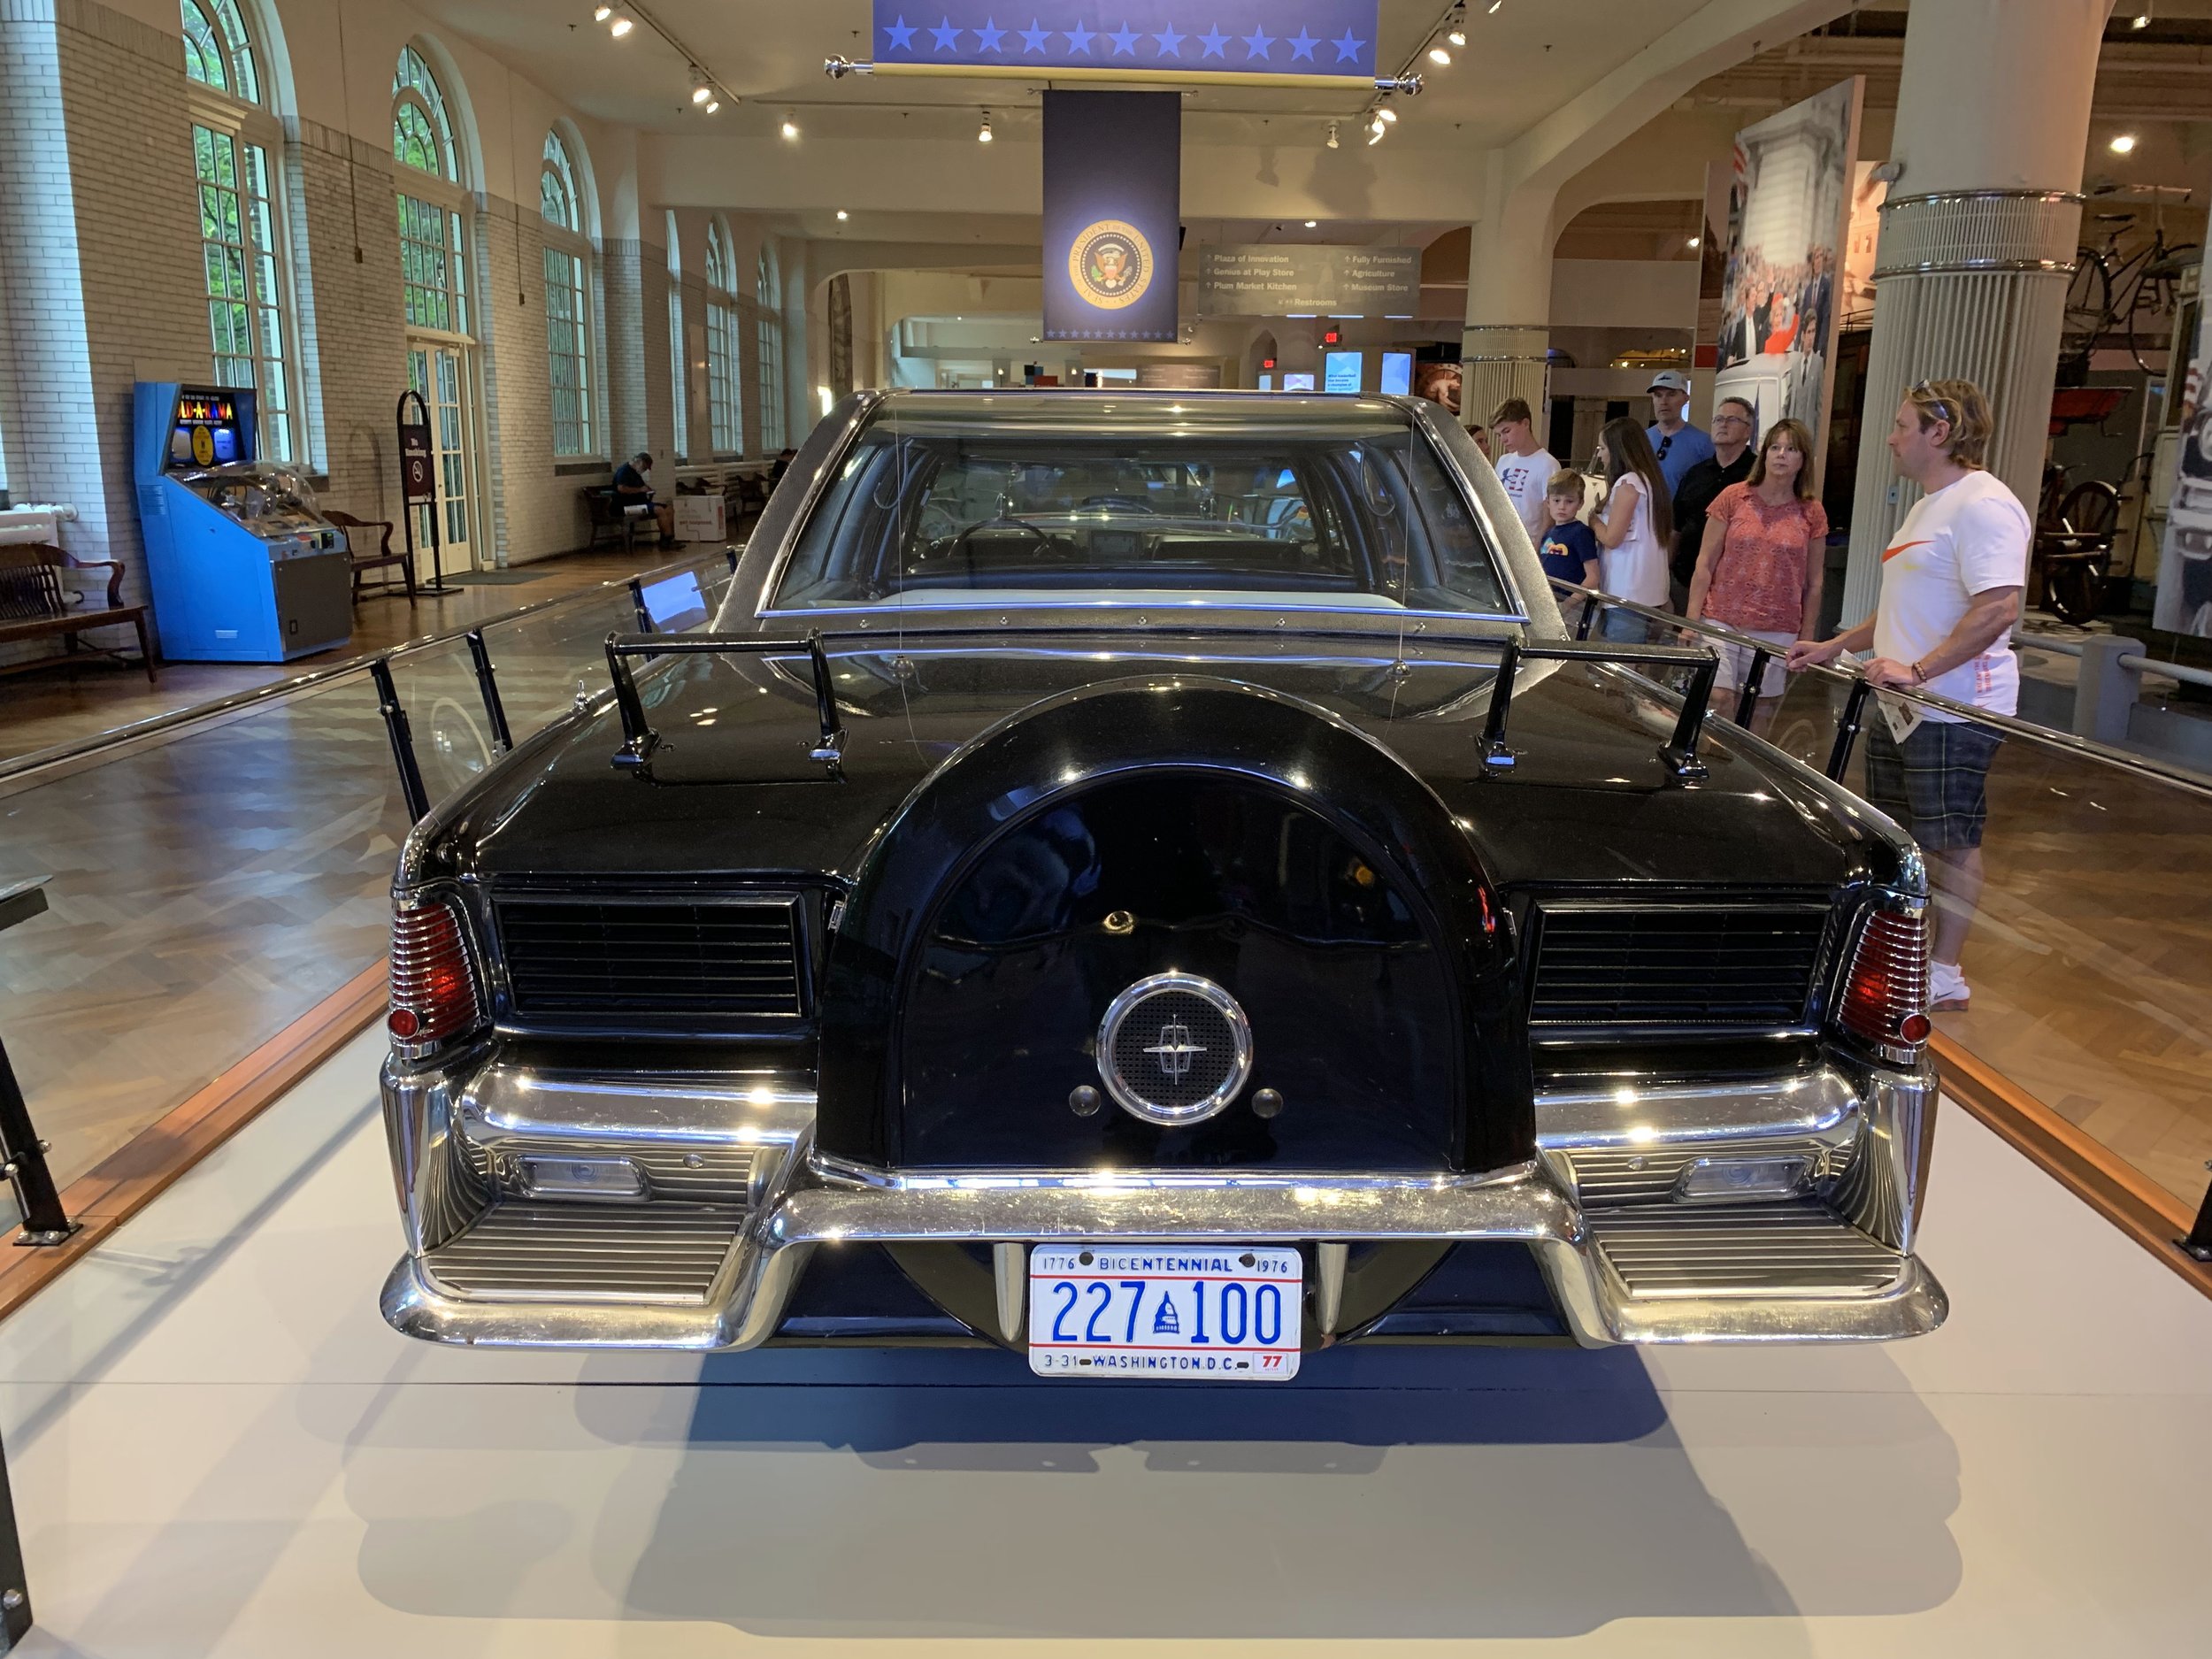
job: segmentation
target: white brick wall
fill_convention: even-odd
[[[0,0],[0,416],[8,487],[16,498],[71,501],[81,515],[64,538],[80,557],[122,558],[130,598],[146,594],[129,449],[135,380],[206,378],[212,367],[199,262],[187,81],[178,35],[91,0]],[[480,193],[469,219],[472,321],[477,341],[480,559],[517,565],[583,545],[588,528],[577,493],[634,449],[652,450],[666,488],[674,471],[665,251],[654,242],[610,237],[594,261],[598,459],[553,457],[540,220],[534,193],[535,142],[516,140],[514,201]],[[294,371],[309,465],[326,476],[326,503],[367,518],[398,518],[394,407],[407,378],[396,195],[398,171],[386,146],[305,118],[287,119],[283,174],[296,328]],[[758,448],[757,339],[750,291],[755,228],[737,230],[748,448]],[[692,460],[708,460],[703,364],[691,374]],[[705,317],[705,293],[695,273],[686,281],[686,322],[695,341]],[[794,402],[804,400],[803,358],[787,321]],[[703,253],[704,216],[687,213],[687,245]],[[373,133],[382,119],[355,108],[355,124]]]

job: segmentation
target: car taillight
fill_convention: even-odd
[[[460,915],[450,902],[403,903],[395,910],[389,976],[390,1004],[387,1028],[396,1041],[416,1050],[472,1029],[480,1020],[480,1002]]]
[[[1929,1034],[1932,1025],[1926,1010],[1929,993],[1929,954],[1925,914],[1877,910],[1870,917],[1859,940],[1846,982],[1838,1017],[1844,1028],[1870,1041],[1892,1057],[1907,1060]]]

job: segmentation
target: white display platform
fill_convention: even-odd
[[[1314,1356],[1285,1387],[1050,1383],[996,1352],[573,1356],[434,1349],[391,1334],[373,1302],[398,1246],[395,1202],[373,1099],[375,1036],[359,1041],[0,1330],[0,1406],[41,1626],[25,1653],[242,1658],[900,1654],[1172,1655],[1331,1652],[1580,1655],[2174,1655],[2212,1650],[2201,1502],[2212,1486],[2212,1306],[1957,1110],[1939,1129],[1924,1250],[1955,1302],[1944,1332],[1901,1347],[1751,1351],[1356,1350]]]

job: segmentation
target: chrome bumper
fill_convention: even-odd
[[[1926,1333],[1946,1317],[1945,1294],[1909,1250],[1935,1086],[1924,1073],[1839,1071],[1748,1087],[1548,1094],[1540,1104],[1538,1160],[1468,1177],[981,1171],[890,1175],[810,1153],[811,1099],[767,1079],[534,1078],[478,1056],[452,1073],[385,1071],[385,1102],[411,1245],[384,1288],[384,1317],[407,1335],[472,1345],[749,1348],[770,1338],[813,1250],[856,1241],[997,1243],[1002,1309],[1018,1309],[1023,1245],[1057,1239],[1312,1243],[1325,1276],[1348,1243],[1373,1240],[1515,1240],[1532,1248],[1570,1330],[1581,1343],[1878,1340]],[[644,1202],[565,1202],[498,1190],[519,1166],[557,1165],[567,1148],[581,1186],[597,1159],[626,1144],[645,1170],[713,1175],[707,1151],[747,1148],[743,1188],[696,1203],[649,1176]],[[1655,1197],[1701,1158],[1802,1159],[1802,1189],[1759,1202],[1678,1202]]]

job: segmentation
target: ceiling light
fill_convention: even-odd
[[[627,17],[617,16],[609,26],[612,36],[618,39],[629,33],[634,26],[633,20]]]
[[[710,115],[718,111],[720,107],[718,98],[710,98],[703,107],[703,113]]]
[[[1338,122],[1333,120],[1328,124],[1326,143],[1326,148],[1333,150],[1340,148]]]
[[[795,112],[787,112],[781,125],[781,134],[785,139],[795,141],[800,136],[801,131],[796,120]]]
[[[2113,152],[2124,155],[2131,153],[2137,146],[2138,140],[2135,134],[2124,133],[2114,135],[2109,142],[2109,148]]]
[[[1378,122],[1371,129],[1371,135],[1368,142],[1371,146],[1380,142],[1387,129],[1381,123]]]
[[[838,221],[842,222],[847,221],[849,217],[848,211],[841,209],[836,211],[836,218]]]
[[[1455,6],[1448,20],[1446,39],[1453,47],[1464,47],[1467,43],[1463,6]]]
[[[1317,220],[1310,219],[1304,222],[1304,227],[1310,229],[1317,228]]]
[[[1491,0],[1486,10],[1487,15],[1494,15],[1500,9],[1503,0]]]
[[[692,102],[695,104],[702,104],[707,103],[712,96],[710,88],[704,85],[695,86],[692,95]]]
[[[1448,65],[1452,61],[1450,53],[1440,41],[1430,46],[1427,55],[1430,60],[1440,65]]]
[[[1691,236],[1686,242],[1686,249],[1696,250],[1700,248],[1701,243],[1701,238],[1698,236]]]
[[[2144,8],[2131,18],[2131,27],[2136,30],[2142,30],[2147,28],[2153,19],[2148,5],[2147,4]]]
[[[990,112],[987,110],[982,112],[981,123],[977,134],[978,142],[988,144],[994,141],[994,136]]]
[[[1379,107],[1376,113],[1378,119],[1385,123],[1394,124],[1398,119],[1396,111],[1386,104]]]
[[[607,4],[599,4],[593,13],[594,21],[603,23],[612,15],[612,7]]]

